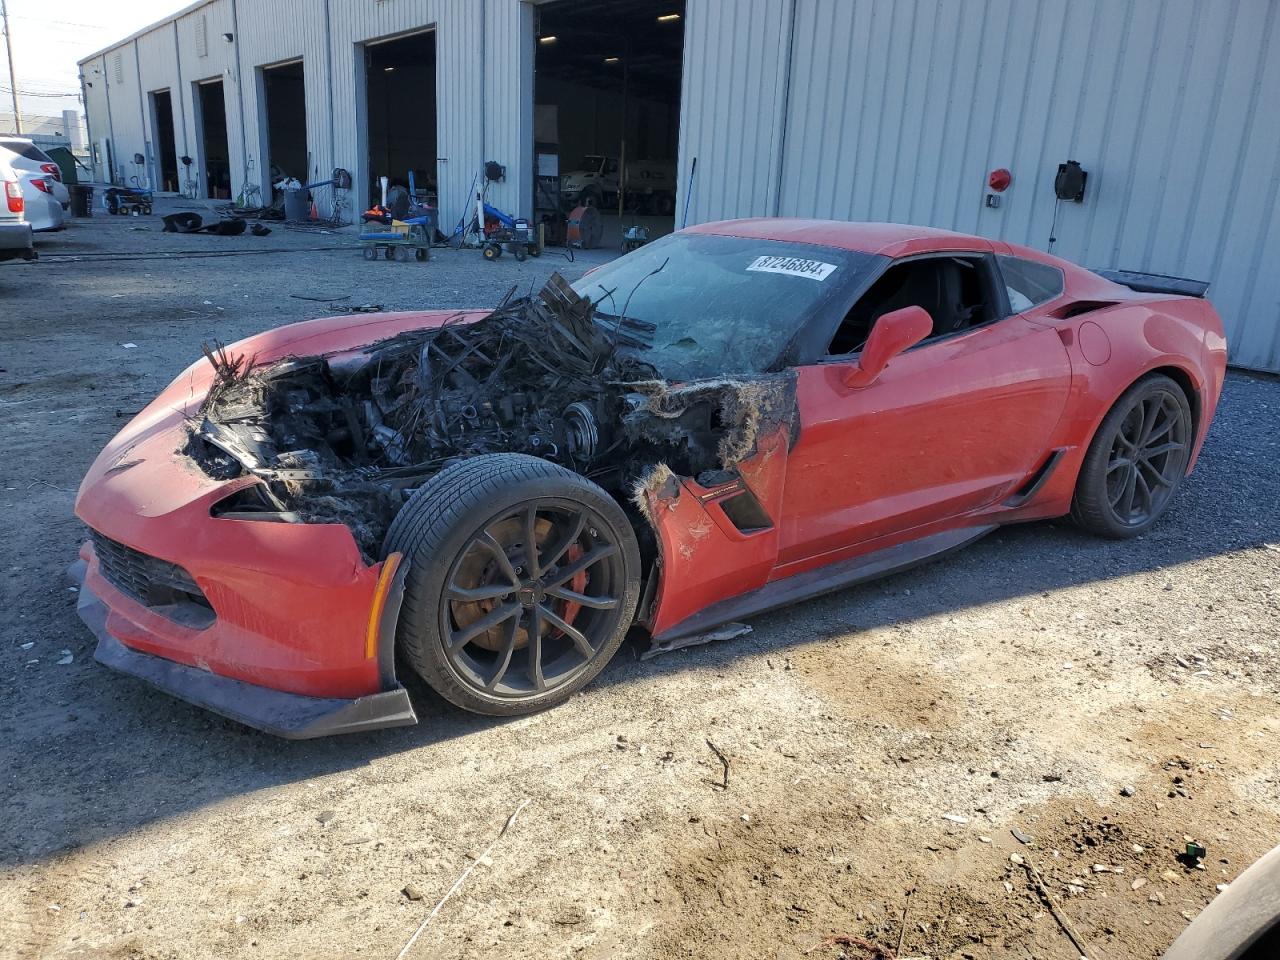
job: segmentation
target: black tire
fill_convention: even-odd
[[[363,256],[366,261],[372,261],[377,259],[378,253],[377,248],[373,246],[366,246],[363,251]]]
[[[1104,537],[1122,540],[1143,534],[1153,526],[1168,507],[1185,475],[1193,438],[1193,423],[1188,399],[1182,388],[1169,377],[1157,374],[1142,379],[1127,390],[1104,417],[1081,466],[1071,511],[1072,519],[1085,530]]]
[[[615,654],[632,622],[640,591],[640,559],[635,535],[623,510],[603,489],[581,476],[545,460],[521,454],[493,454],[462,460],[435,475],[411,497],[392,522],[384,543],[383,555],[399,551],[409,565],[396,640],[405,660],[442,697],[463,709],[494,716],[516,716],[559,704],[592,680]],[[531,538],[537,545],[532,562],[524,546]]]
[[[393,246],[390,246],[386,248],[385,258],[387,262],[393,262],[400,259],[400,252],[398,248]]]
[[[483,248],[482,252],[485,259],[492,261],[497,260],[501,254],[501,248],[493,244],[486,244]]]
[[[524,262],[528,256],[526,247],[521,245],[516,245],[513,251],[513,255],[518,262]]]
[[[536,258],[541,256],[542,250],[538,244],[534,243],[527,246],[528,256]]]

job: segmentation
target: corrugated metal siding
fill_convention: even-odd
[[[532,28],[532,18],[513,0],[408,0],[370,5],[366,0],[331,0],[331,44],[335,105],[356,104],[355,119],[344,108],[335,127],[335,163],[353,171],[360,202],[368,202],[362,191],[368,177],[366,152],[362,149],[363,81],[363,43],[429,27],[436,30],[438,171],[441,228],[447,233],[468,206],[471,188],[482,162],[491,159],[507,165],[514,178],[490,192],[490,201],[512,212],[531,209],[531,187],[521,191],[513,172],[532,161],[531,123],[526,134],[525,146],[516,151],[513,131],[521,132],[522,97],[531,97],[531,85],[522,91],[518,78],[531,70],[532,39],[523,54],[529,59],[527,68],[516,69],[499,62],[502,54],[523,51],[513,31]]]
[[[217,0],[176,17],[177,55],[173,55],[175,22],[162,23],[135,40],[144,53],[141,86],[129,41],[81,63],[87,77],[95,81],[86,105],[96,139],[111,137],[117,158],[128,159],[151,139],[148,91],[173,88],[179,150],[194,156],[201,170],[193,83],[221,78],[225,92],[233,193],[238,193],[246,179],[268,189],[258,80],[260,68],[301,56],[304,62],[308,149],[313,172],[324,176],[336,165],[352,171],[355,182],[352,210],[367,206],[367,151],[363,150],[364,46],[366,42],[429,28],[436,30],[438,159],[442,228],[449,230],[465,210],[474,179],[483,161],[493,159],[508,166],[508,180],[491,188],[490,201],[510,212],[531,212],[533,18],[530,6],[519,0],[400,0],[374,3],[364,0]],[[116,51],[122,53],[122,83],[98,84],[94,68],[106,76]],[[322,212],[327,212],[327,191],[317,195]],[[234,43],[225,42],[223,33],[233,33]]]
[[[207,5],[178,18],[176,24],[178,53],[182,75],[182,107],[175,122],[185,122],[190,152],[195,161],[190,172],[199,178],[200,196],[204,196],[204,159],[195,100],[195,85],[201,81],[220,80],[223,84],[232,193],[237,193],[242,185],[246,153],[241,134],[238,85],[235,73],[236,43],[228,44],[223,38],[224,33],[236,33],[231,0],[215,0]],[[207,53],[202,57],[198,52],[201,34],[207,37]]]
[[[784,16],[791,3],[691,1],[686,27],[686,77],[680,157],[686,175],[692,155],[700,156],[690,222],[763,213],[912,222],[976,233],[1045,249],[1056,231],[1054,252],[1089,266],[1111,266],[1211,280],[1211,297],[1227,321],[1233,363],[1280,371],[1280,270],[1280,216],[1280,4],[1270,0],[894,0],[794,0],[794,34],[789,44]],[[1076,158],[1090,174],[1085,204],[1061,204],[1055,229],[1052,184],[1058,162]],[[986,174],[1001,165],[1013,171],[1015,181],[997,210],[984,207]],[[780,151],[769,136],[783,90],[786,98],[785,139]],[[776,210],[768,200],[780,161],[780,189]],[[789,83],[778,78],[790,55]]]
[[[790,25],[790,0],[688,0],[686,9],[677,201],[677,225],[682,221],[687,198],[690,224],[727,217],[770,215],[776,206],[777,169],[786,89],[786,38]],[[690,171],[695,156],[698,164],[690,200],[688,194]]]

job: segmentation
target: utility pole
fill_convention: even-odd
[[[6,0],[0,0],[0,18],[3,22],[3,27],[9,71],[9,75],[14,117],[15,133],[19,135],[23,133],[22,121],[13,55],[10,26],[8,17]]]

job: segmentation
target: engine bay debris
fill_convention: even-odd
[[[519,452],[554,461],[593,480],[624,503],[658,471],[665,476],[719,475],[751,456],[764,427],[791,422],[796,403],[793,371],[731,378],[710,370],[706,379],[672,383],[645,357],[651,326],[637,320],[602,316],[557,273],[537,295],[510,300],[477,321],[463,313],[436,326],[400,334],[353,351],[287,358],[265,365],[222,348],[205,351],[216,377],[191,426],[185,452],[210,475],[223,480],[250,474],[261,480],[215,506],[215,514],[287,522],[345,522],[367,558],[376,558],[390,520],[414,489],[454,460],[490,453]]]

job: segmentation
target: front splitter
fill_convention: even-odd
[[[67,574],[79,588],[77,613],[99,640],[93,657],[105,666],[144,681],[163,692],[253,728],[287,739],[307,739],[417,724],[416,714],[404,686],[353,699],[311,697],[259,686],[130,649],[107,631],[107,604],[85,585],[86,563],[82,558],[71,565]]]

